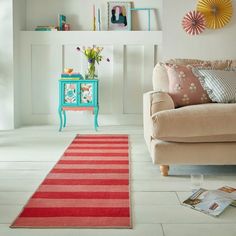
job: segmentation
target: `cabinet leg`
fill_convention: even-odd
[[[160,165],[160,170],[162,175],[164,176],[168,176],[169,166],[167,165]]]
[[[63,121],[64,119],[63,126],[65,129],[67,121],[66,116],[66,111],[63,110]]]
[[[62,129],[62,125],[63,121],[62,116],[62,110],[59,106],[58,111],[60,123],[59,130],[60,132]]]
[[[99,108],[98,107],[94,107],[94,125],[96,132],[98,127],[99,127],[98,122],[98,116]]]

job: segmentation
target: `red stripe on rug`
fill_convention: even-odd
[[[63,164],[64,166],[64,164],[68,165],[73,164],[91,164],[104,165],[117,164],[121,164],[119,165],[123,164],[125,165],[129,164],[128,161],[122,160],[116,160],[112,161],[111,159],[111,161],[107,160],[108,161],[104,160],[61,160],[57,163],[59,164]]]
[[[124,208],[123,207],[115,208],[114,207],[110,208],[99,208],[101,207],[96,208],[78,207],[80,208],[73,207],[69,208],[69,207],[65,208],[61,207],[62,208],[51,208],[47,207],[49,208],[25,208],[23,212],[20,215],[20,217],[129,217],[130,215],[129,209],[128,207]]]
[[[31,197],[34,198],[39,198],[58,199],[128,199],[129,197],[129,193],[127,192],[37,192]]]
[[[45,179],[42,184],[45,185],[129,185],[129,181],[126,179],[89,179]]]
[[[103,174],[108,173],[129,173],[129,170],[127,169],[54,169],[50,172],[53,173],[105,173]]]
[[[127,147],[123,146],[125,147],[116,147],[112,146],[114,147],[108,146],[110,147],[103,147],[102,148],[104,151],[107,150],[127,150]],[[80,150],[92,148],[88,146],[70,146],[72,147],[68,148],[68,150],[75,149]],[[100,150],[101,148],[101,147],[93,147],[92,150]]]
[[[128,157],[128,153],[95,153],[97,152],[92,153],[88,153],[72,152],[66,152],[65,151],[64,156],[77,156],[77,157],[81,156],[85,156],[100,157],[120,157],[118,156]]]
[[[97,138],[97,139],[104,138],[115,139],[124,138],[128,139],[128,136],[126,135],[97,135],[99,134],[92,135],[94,134],[88,135],[89,134],[83,135],[80,134],[76,136],[75,139],[80,138],[86,139]]]
[[[127,144],[127,141],[73,141],[72,144]]]
[[[26,205],[11,227],[50,228],[61,227],[59,228],[74,227],[82,227],[127,228],[131,228],[130,211],[129,174],[129,166],[128,135],[77,135],[58,162],[50,172]]]

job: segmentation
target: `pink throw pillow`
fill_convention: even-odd
[[[203,88],[200,83],[199,79],[193,74],[192,70],[192,66],[188,65],[176,65],[166,64],[166,69],[168,74],[169,80],[169,94],[172,98],[175,104],[175,107],[180,107],[188,105],[192,105],[206,103],[210,103],[211,101],[207,93]]]

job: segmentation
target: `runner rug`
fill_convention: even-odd
[[[10,227],[16,228],[21,227],[30,228],[64,228],[68,227],[95,228],[131,228],[129,178],[129,147],[127,135],[77,135],[58,162],[50,172],[30,199],[20,214]]]

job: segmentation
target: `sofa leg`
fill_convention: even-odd
[[[162,175],[164,176],[168,176],[169,166],[167,165],[160,165],[160,170]]]

